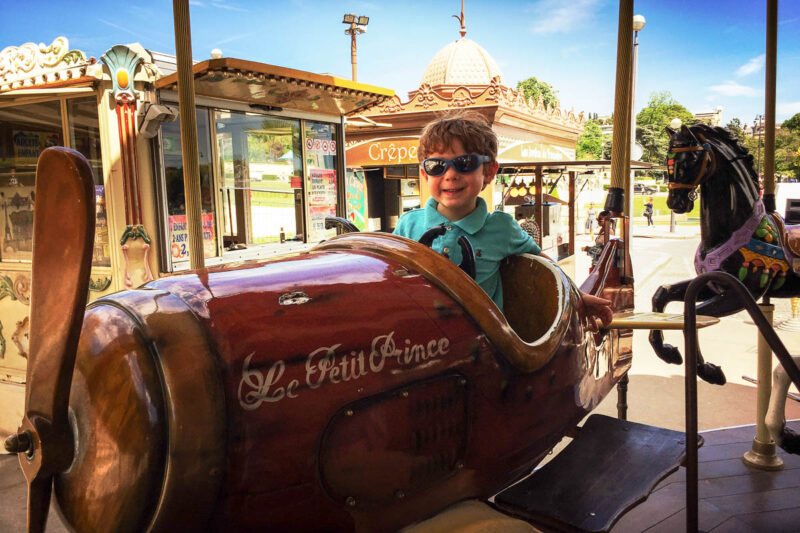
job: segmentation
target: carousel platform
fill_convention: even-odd
[[[762,471],[745,466],[741,456],[750,449],[755,432],[755,426],[749,425],[701,432],[705,444],[699,449],[699,526],[702,531],[721,533],[795,533],[800,531],[800,456],[778,452],[784,463],[784,469],[777,471]],[[611,529],[612,533],[671,533],[685,531],[685,469],[681,468],[660,482],[646,500],[623,516]],[[12,533],[25,531],[26,503],[26,483],[16,456],[0,455],[0,531]],[[51,509],[46,529],[47,533],[68,532],[55,509]],[[787,423],[796,431],[800,431],[800,419]]]
[[[784,469],[777,471],[764,471],[749,467],[742,460],[743,454],[751,449],[755,429],[753,425],[700,432],[705,442],[698,453],[699,487],[699,527],[701,531],[720,533],[795,533],[800,531],[800,456],[788,454],[778,448],[778,454],[784,462]],[[658,484],[649,498],[622,517],[610,531],[614,533],[646,532],[651,533],[671,533],[685,530],[685,469],[681,468]],[[787,425],[796,431],[800,431],[800,420],[792,420]]]

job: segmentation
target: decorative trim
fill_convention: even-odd
[[[151,239],[147,233],[143,225],[139,224],[137,225],[131,225],[127,226],[124,232],[120,241],[120,245],[124,245],[129,239],[134,239],[140,238],[147,244],[151,244]]]
[[[67,80],[81,78],[87,75],[87,67],[95,63],[94,59],[87,59],[83,51],[77,50],[69,50],[68,38],[64,37],[57,37],[49,46],[42,43],[37,44],[30,42],[17,47],[9,46],[0,51],[0,91],[39,86]]]
[[[135,103],[136,97],[133,89],[134,83],[134,76],[140,64],[144,62],[145,58],[127,46],[121,45],[115,45],[104,53],[101,58],[110,71],[113,88],[111,92],[114,99],[118,104],[123,103]]]
[[[97,277],[97,281],[90,277],[89,284],[89,290],[96,292],[102,292],[106,290],[111,285],[112,279],[109,275],[104,278],[102,277]]]
[[[12,300],[18,300],[14,290],[14,284],[10,277],[5,275],[0,275],[0,300],[5,299],[3,298],[8,297]]]
[[[155,279],[149,264],[149,257],[151,240],[143,225],[139,224],[137,225],[131,225],[127,226],[120,241],[122,249],[124,261],[124,283],[126,287],[132,287],[132,283],[130,275],[128,252],[128,247],[125,243],[130,239],[134,239],[141,238],[144,242],[143,246],[144,254],[143,260],[145,272],[145,281],[151,281]]]
[[[17,300],[26,305],[30,305],[30,295],[31,283],[27,274],[21,273],[15,277],[13,284],[13,292]]]
[[[363,115],[369,116],[417,112],[421,110],[444,110],[463,107],[496,105],[511,109],[527,116],[573,128],[578,132],[582,131],[584,122],[584,112],[576,115],[573,109],[563,110],[554,106],[546,106],[542,100],[526,99],[521,91],[517,91],[503,85],[500,76],[495,76],[489,85],[471,86],[448,86],[442,85],[434,87],[427,83],[422,83],[417,90],[409,93],[409,100],[404,103],[396,96],[373,108],[371,112],[364,112]]]

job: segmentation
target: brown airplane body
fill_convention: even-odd
[[[489,497],[528,473],[568,431],[599,403],[631,364],[631,331],[623,329],[594,334],[584,329],[575,285],[555,266],[534,256],[514,256],[503,265],[505,317],[473,281],[448,260],[420,244],[394,235],[366,233],[337,236],[306,252],[271,261],[208,269],[162,279],[94,301],[85,311],[71,382],[68,417],[71,438],[54,438],[51,448],[72,461],[47,463],[39,480],[53,476],[57,500],[67,522],[78,531],[208,530],[255,531],[391,531],[430,516],[460,500]],[[632,310],[632,281],[621,284],[616,264],[618,240],[610,242],[582,290],[613,299],[615,312]],[[31,365],[36,362],[34,335],[43,334],[34,317],[31,326]],[[80,158],[78,153],[59,148],[55,155],[46,151],[41,158]],[[49,192],[38,188],[48,178],[37,176],[37,199]],[[31,490],[34,513],[38,502],[35,483]]]

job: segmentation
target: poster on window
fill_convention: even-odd
[[[189,253],[188,232],[186,219],[186,215],[171,215],[169,218],[169,223],[171,243],[171,255],[173,261],[189,260]],[[216,244],[214,235],[213,214],[209,213],[202,214],[204,258],[213,257],[216,255]]]
[[[346,197],[346,210],[347,218],[357,226],[361,231],[365,231],[367,227],[366,192],[365,177],[363,171],[358,171],[354,172],[346,172],[346,179],[345,187]]]
[[[325,218],[329,216],[336,216],[336,206],[309,206],[309,216],[310,220],[309,231],[309,242],[317,242],[329,238],[337,233],[335,229],[325,230]]]
[[[309,205],[336,205],[336,171],[327,169],[313,169],[309,169],[310,186],[308,199]]]
[[[40,153],[46,148],[61,145],[61,136],[57,133],[51,132],[20,130],[13,130],[12,137],[14,156],[17,164],[35,164],[38,159]]]

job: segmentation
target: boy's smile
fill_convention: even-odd
[[[486,184],[491,183],[497,170],[497,162],[483,163],[474,171],[470,173],[459,173],[450,165],[442,176],[435,177],[427,175],[421,167],[421,173],[426,179],[431,195],[439,204],[437,208],[438,212],[448,219],[454,221],[462,219],[474,210],[476,206],[476,199]],[[467,153],[459,139],[454,139],[450,145],[445,151],[428,153],[426,157],[451,159]]]

